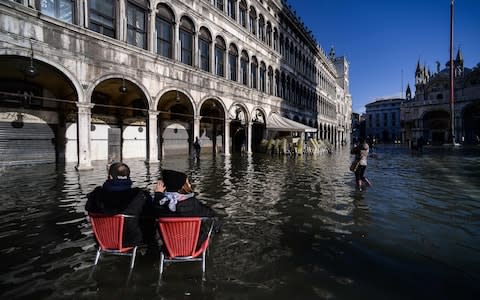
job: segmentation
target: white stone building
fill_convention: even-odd
[[[194,137],[200,137],[203,152],[220,152],[227,156],[245,146],[248,153],[255,152],[262,139],[277,134],[269,129],[272,113],[317,129],[316,137],[327,140],[336,145],[349,140],[350,132],[351,97],[348,87],[348,63],[345,58],[328,57],[298,17],[281,0],[189,0],[175,1],[119,0],[17,0],[0,2],[0,164],[47,162],[75,162],[78,169],[89,169],[93,160],[120,160],[134,157],[153,163],[167,155],[190,153]]]

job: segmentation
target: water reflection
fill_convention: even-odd
[[[216,236],[209,255],[207,266],[208,281],[202,285],[200,266],[186,264],[167,266],[163,284],[158,286],[158,255],[152,252],[138,258],[132,276],[127,287],[128,260],[105,256],[93,273],[92,268],[95,252],[91,230],[85,217],[85,195],[106,178],[106,165],[98,162],[93,171],[76,172],[71,165],[64,166],[46,165],[1,169],[0,218],[0,234],[2,270],[0,277],[2,298],[59,299],[64,298],[112,299],[120,297],[174,299],[189,297],[193,299],[254,299],[301,299],[326,298],[347,299],[478,298],[477,282],[480,278],[480,174],[480,149],[459,149],[454,152],[431,148],[419,155],[412,156],[406,149],[398,147],[382,147],[375,150],[369,161],[367,176],[373,180],[373,187],[363,192],[356,192],[353,175],[348,171],[350,159],[349,151],[338,151],[331,155],[297,158],[261,156],[203,157],[198,161],[173,156],[156,165],[146,165],[140,161],[126,161],[131,167],[135,186],[151,188],[164,167],[188,172],[199,196],[225,218],[221,234]]]

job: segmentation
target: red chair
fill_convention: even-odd
[[[205,261],[206,252],[209,245],[210,236],[212,232],[214,223],[213,219],[197,217],[166,217],[158,219],[159,228],[164,244],[160,257],[160,280],[162,278],[164,262],[169,263],[195,261],[202,261],[202,278],[205,279],[205,270],[206,266]],[[211,220],[211,224],[208,233],[207,237],[200,247],[196,250],[199,237],[202,220]]]
[[[98,243],[98,248],[95,261],[96,266],[102,252],[115,255],[132,256],[131,261],[130,268],[133,269],[135,261],[137,246],[127,247],[123,247],[123,236],[124,222],[125,218],[135,218],[135,216],[125,215],[120,214],[114,215],[107,215],[90,213],[89,217],[95,237]]]

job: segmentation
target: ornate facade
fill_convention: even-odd
[[[158,1],[136,0],[45,0],[18,0],[0,2],[0,164],[40,162],[75,162],[78,169],[89,169],[93,160],[114,160],[138,158],[155,163],[165,155],[190,153],[194,138],[199,136],[204,150],[229,155],[245,146],[248,153],[255,152],[262,139],[274,134],[268,130],[269,116],[277,114],[317,129],[316,138],[327,140],[336,145],[349,141],[350,132],[351,98],[349,91],[348,61],[343,57],[327,56],[301,21],[283,1],[277,0],[206,0]]]
[[[408,87],[406,98],[401,107],[402,131],[402,142],[415,141],[421,138],[426,142],[432,144],[441,144],[451,142],[450,134],[451,130],[450,85],[450,63],[446,62],[446,68],[441,71],[439,62],[436,63],[436,73],[432,72],[418,62],[415,74],[415,98],[411,98]],[[471,144],[478,143],[478,136],[480,136],[480,64],[471,69],[465,67],[462,54],[459,49],[454,62],[454,73],[455,77],[454,84],[454,135],[456,143]]]

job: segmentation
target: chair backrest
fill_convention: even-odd
[[[196,256],[200,253],[196,253],[196,247],[198,240],[202,219],[199,217],[166,217],[158,219],[159,227],[162,237],[168,252],[168,256],[172,258],[177,257],[185,257]]]
[[[123,248],[123,235],[124,221],[125,215],[120,214],[114,215],[107,215],[90,213],[89,215],[94,234],[99,245],[102,250],[118,250],[119,252],[128,251],[131,247]]]

